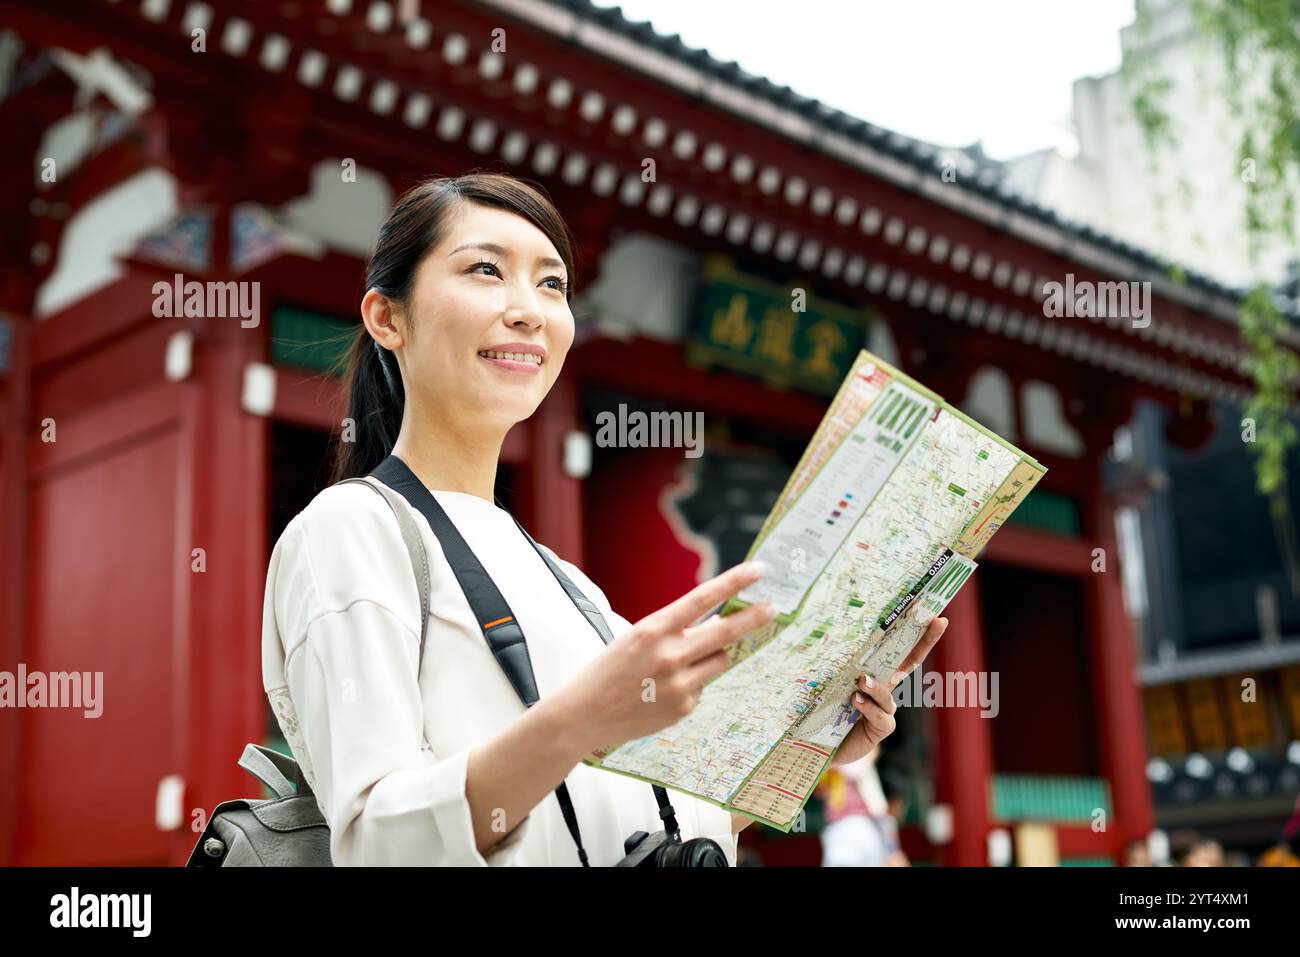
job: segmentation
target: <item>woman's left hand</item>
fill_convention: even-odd
[[[887,683],[882,683],[864,675],[859,677],[858,686],[860,690],[853,694],[852,704],[861,714],[832,759],[833,766],[851,763],[867,755],[886,737],[894,731],[896,703],[892,696],[893,690],[913,669],[923,661],[945,631],[948,623],[946,618],[939,617],[933,620],[924,634]]]

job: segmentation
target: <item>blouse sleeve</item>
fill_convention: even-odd
[[[310,757],[316,796],[330,829],[331,854],[334,865],[447,865],[504,866],[516,863],[531,822],[527,816],[485,855],[477,850],[470,807],[465,792],[469,747],[446,756],[435,755],[425,740],[423,707],[418,679],[419,605],[409,558],[388,505],[370,490],[351,485],[350,509],[317,514],[288,530],[276,547],[275,613],[287,654],[284,673],[290,699],[297,710],[298,740]]]

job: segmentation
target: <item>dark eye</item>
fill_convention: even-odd
[[[558,285],[551,287],[562,293],[567,292],[567,283],[561,276],[550,276],[545,279],[544,282],[556,282]]]
[[[471,266],[469,271],[473,272],[477,270],[481,267],[487,267],[495,271],[499,271],[496,263],[485,261],[480,261]]]

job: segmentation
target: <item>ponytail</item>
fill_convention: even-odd
[[[405,398],[404,388],[395,357],[371,337],[363,324],[349,351],[344,379],[348,384],[347,416],[337,443],[330,484],[349,478],[365,476],[391,453],[401,427]]]

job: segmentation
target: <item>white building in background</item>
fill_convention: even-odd
[[[1232,111],[1225,90],[1229,82],[1224,53],[1197,31],[1191,0],[1158,0],[1150,29],[1145,34],[1136,23],[1121,30],[1122,53],[1127,63],[1137,49],[1149,50],[1154,61],[1152,75],[1167,77],[1172,85],[1163,99],[1177,144],[1153,158],[1134,116],[1132,89],[1119,71],[1074,82],[1073,121],[1079,144],[1078,156],[1067,157],[1051,149],[1009,161],[1004,168],[1005,180],[1029,198],[1071,219],[1159,254],[1171,261],[1233,286],[1244,287],[1260,279],[1276,284],[1288,277],[1288,263],[1300,257],[1300,249],[1279,242],[1264,252],[1257,264],[1251,264],[1245,233],[1245,183],[1239,152],[1246,119]],[[1248,86],[1266,84],[1267,72],[1256,68],[1247,79]],[[1253,90],[1246,88],[1241,95],[1248,104]]]

